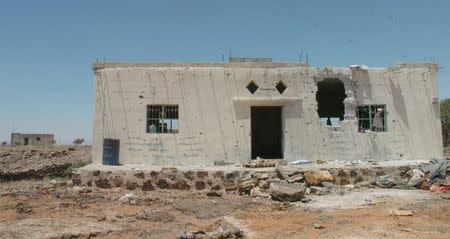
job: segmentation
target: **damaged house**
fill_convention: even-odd
[[[233,58],[227,63],[163,63],[141,64],[106,63],[92,65],[95,76],[93,162],[109,164],[196,165],[224,165],[245,162],[258,157],[268,159],[344,161],[361,160],[417,160],[443,157],[437,79],[437,66],[433,64],[403,64],[385,68],[370,68],[358,65],[347,67],[330,67],[318,68],[299,63],[275,63],[267,58]]]

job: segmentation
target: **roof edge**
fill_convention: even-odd
[[[92,69],[94,72],[101,69],[110,68],[118,68],[141,67],[232,67],[255,68],[261,68],[259,67],[267,68],[290,67],[310,67],[310,64],[300,63],[284,63],[262,62],[237,62],[215,63],[209,63],[201,62],[195,63],[191,62],[167,63],[124,63],[116,62],[118,63],[109,62],[107,63],[92,63]]]

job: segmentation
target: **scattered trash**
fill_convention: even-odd
[[[448,186],[440,186],[432,185],[429,190],[432,191],[439,191],[446,192],[450,190],[450,187]]]
[[[408,172],[408,173],[411,177],[409,181],[408,182],[408,186],[412,186],[415,187],[421,184],[425,179],[425,174],[419,169],[413,169],[409,171]]]
[[[426,173],[430,173],[431,175],[429,179],[429,180],[433,180],[437,178],[440,179],[445,179],[447,170],[450,169],[450,160],[442,159],[434,159],[434,158],[427,164],[422,164],[421,167],[422,171]]]
[[[394,216],[413,216],[414,214],[413,212],[409,210],[393,209],[389,211],[389,215]]]

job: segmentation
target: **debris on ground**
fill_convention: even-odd
[[[429,190],[432,191],[439,191],[446,192],[450,190],[450,187],[448,186],[441,186],[431,185]]]
[[[429,180],[440,179],[445,179],[447,173],[450,169],[450,160],[448,159],[437,159],[433,158],[429,163],[421,165],[421,170],[425,173],[429,173],[431,174],[429,178]]]
[[[289,176],[288,175],[283,168],[282,165],[281,161],[280,161],[276,163],[275,167],[275,171],[277,175],[277,177],[283,180],[289,179]]]
[[[125,204],[136,205],[138,203],[139,199],[140,198],[133,193],[127,193],[119,199],[119,201],[121,204]]]
[[[384,176],[380,176],[376,177],[376,178],[373,184],[381,188],[391,188],[395,186],[396,185],[395,181],[391,176],[387,175],[382,175]]]
[[[334,180],[333,176],[329,171],[325,170],[320,170],[318,171],[306,171],[303,175],[304,178],[307,185],[310,186],[318,186],[323,182],[333,182]]]
[[[272,199],[278,201],[280,201],[285,202],[283,201],[291,202],[300,201],[304,196],[306,188],[306,185],[302,184],[290,184],[286,182],[282,181],[278,181],[280,182],[272,182],[270,185],[269,193]]]
[[[240,228],[228,226],[222,225],[214,232],[208,232],[202,231],[188,232],[184,231],[179,233],[177,233],[177,239],[207,239],[205,238],[212,239],[230,239],[243,238],[243,232],[239,229]]]
[[[91,147],[89,146],[78,147],[73,151],[69,150],[64,146],[36,146],[28,145],[26,146],[6,146],[0,147],[0,180],[8,181],[15,180],[30,179],[34,178],[39,179],[50,176],[53,177],[62,177],[70,175],[71,168],[85,165],[91,161]]]
[[[279,160],[273,160],[263,159],[259,157],[258,156],[256,160],[252,160],[243,164],[244,167],[251,168],[258,168],[271,167],[275,167],[275,166],[278,161]]]
[[[425,179],[425,174],[419,169],[413,169],[409,171],[408,170],[408,175],[411,177],[408,182],[408,186],[412,186],[415,187],[421,184]]]
[[[315,229],[320,229],[318,230],[323,229],[326,227],[318,223],[314,223],[313,225]]]
[[[295,160],[288,163],[291,165],[296,165],[307,164],[312,163],[311,161],[307,160]]]
[[[393,209],[389,211],[389,215],[394,216],[412,216],[414,215],[413,211],[407,210],[397,209]]]

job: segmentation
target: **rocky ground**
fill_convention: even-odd
[[[310,203],[280,203],[267,198],[241,196],[236,193],[227,193],[220,196],[208,196],[204,193],[173,190],[160,190],[148,192],[137,191],[131,192],[120,188],[106,189],[72,186],[63,180],[27,180],[3,183],[0,188],[0,238],[176,238],[184,232],[206,232],[202,235],[213,235],[219,233],[221,228],[238,228],[243,232],[244,238],[448,238],[450,231],[450,202],[448,193],[441,193],[419,190],[379,189],[337,189],[336,192],[324,195],[312,195]],[[391,210],[403,210],[413,215],[407,216],[389,215]]]
[[[380,185],[336,185],[326,172],[285,175],[283,171],[276,173],[278,178],[288,177],[288,180],[274,179],[266,179],[259,174],[253,174],[246,180],[239,179],[239,190],[235,191],[216,190],[191,188],[187,190],[179,187],[162,189],[158,186],[143,192],[144,186],[132,190],[122,187],[101,188],[93,186],[76,186],[69,178],[51,178],[47,176],[42,179],[11,180],[0,183],[0,238],[241,238],[413,238],[447,238],[450,233],[450,192],[420,190],[413,187],[397,188],[390,186],[390,182],[381,181]],[[73,163],[78,161],[89,149],[77,149],[71,152],[66,148],[53,149],[48,152],[64,152],[61,157]],[[50,157],[38,156],[51,165],[59,162],[56,156]],[[243,190],[256,177],[256,186]],[[9,168],[21,172],[21,166]],[[3,171],[8,163],[2,162],[1,166]],[[33,168],[25,163],[21,164],[28,169]],[[265,188],[269,187],[265,193],[257,190]],[[267,182],[271,185],[262,186],[261,182]],[[23,157],[25,161],[31,157]],[[20,147],[13,150],[21,151]],[[0,155],[6,152],[2,150]]]
[[[33,146],[0,146],[0,180],[4,181],[37,178],[42,178],[46,176],[70,176],[70,168],[77,167],[87,164],[91,161],[91,146],[79,146],[75,147],[71,146]]]

